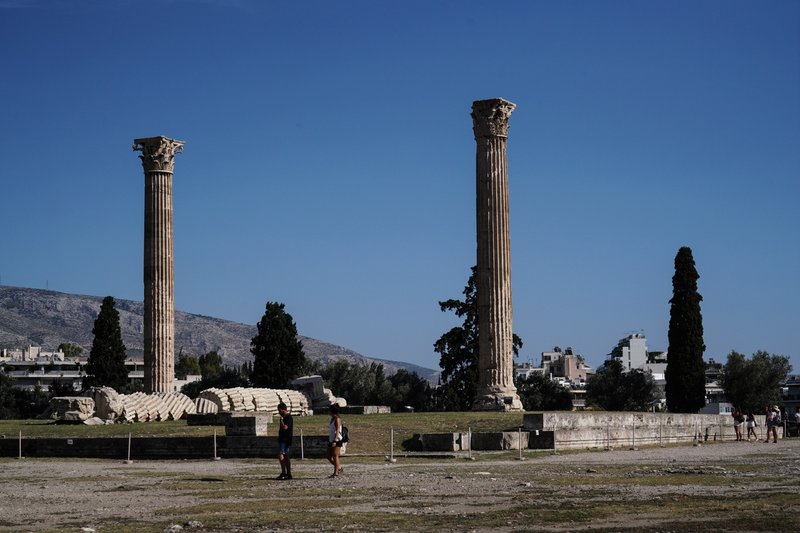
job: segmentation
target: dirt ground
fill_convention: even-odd
[[[329,480],[330,466],[324,460],[294,460],[294,480],[278,481],[279,468],[275,459],[203,461],[136,461],[129,465],[118,461],[67,459],[0,459],[0,531],[161,531],[178,524],[186,531],[526,531],[800,531],[800,439],[786,439],[775,444],[734,442],[628,450],[552,453],[528,452],[522,462],[513,454],[482,454],[476,460],[400,458],[393,464],[378,458],[344,457],[344,475]]]

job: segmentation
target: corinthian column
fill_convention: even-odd
[[[516,105],[503,99],[473,101],[472,111],[473,129],[476,141],[477,251],[477,282],[479,337],[479,384],[473,410],[522,410],[522,405],[513,382],[512,310],[508,184],[506,147],[509,118]]]
[[[133,140],[133,150],[142,152],[141,158],[145,177],[144,265],[144,388],[146,393],[173,391],[174,371],[174,295],[172,177],[175,155],[182,151],[184,142],[160,136]]]

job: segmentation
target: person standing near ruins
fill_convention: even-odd
[[[744,440],[741,427],[745,420],[744,416],[739,409],[735,409],[732,415],[734,423],[734,427],[736,436],[736,441],[742,441]]]
[[[291,469],[290,452],[293,436],[293,419],[289,412],[285,403],[282,402],[278,404],[278,412],[280,417],[279,421],[278,444],[279,451],[278,457],[281,467],[281,474],[276,478],[280,480],[288,480],[292,479]]]
[[[328,477],[334,478],[340,475],[343,471],[340,461],[340,455],[343,444],[342,437],[342,424],[339,412],[339,405],[336,403],[330,405],[329,410],[331,417],[329,424],[329,441],[327,453],[327,458],[334,468],[333,474]]]
[[[780,417],[778,408],[779,407],[775,406],[767,409],[766,414],[766,424],[767,430],[765,443],[769,443],[770,439],[770,434],[774,435],[773,436],[773,442],[777,444],[777,428],[780,424]]]
[[[754,414],[752,412],[748,412],[746,421],[747,433],[747,439],[749,443],[751,434],[754,437],[755,441],[758,441],[758,437],[755,431],[755,427],[757,427],[757,423]]]

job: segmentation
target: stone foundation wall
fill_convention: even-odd
[[[344,415],[345,414],[391,414],[391,408],[387,406],[373,405],[364,405],[362,406],[348,406],[340,408],[340,414]]]
[[[696,439],[703,441],[735,440],[735,435],[732,416],[728,414],[715,415],[659,413],[617,412],[546,412],[524,414],[523,426],[525,430],[553,432],[556,449],[572,449],[633,447],[692,442]],[[755,430],[760,436],[764,430],[764,415],[755,415],[759,426]],[[746,435],[746,427],[742,431]]]
[[[68,457],[113,459],[126,460],[128,451],[128,438],[124,437],[107,438],[22,438],[22,457]],[[170,459],[214,459],[214,436],[209,437],[139,437],[131,439],[131,460]],[[276,458],[278,452],[277,437],[246,437],[216,436],[216,456],[223,458]],[[309,458],[324,458],[327,450],[327,436],[304,436],[303,441],[304,457]],[[15,438],[2,438],[0,442],[0,457],[17,457],[19,453],[19,440]],[[292,454],[293,458],[299,458],[301,454],[300,436],[294,436]]]

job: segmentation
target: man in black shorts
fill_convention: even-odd
[[[293,435],[293,421],[292,417],[289,413],[286,404],[282,402],[278,404],[278,410],[280,418],[279,424],[278,441],[279,452],[278,456],[281,467],[281,474],[276,478],[280,480],[287,480],[292,479],[290,456],[290,451]]]

